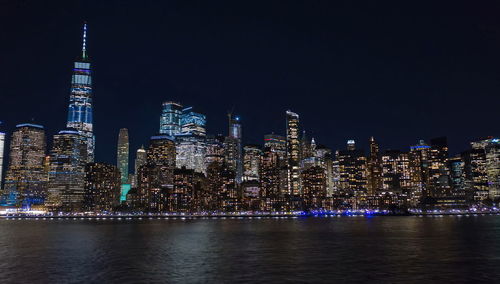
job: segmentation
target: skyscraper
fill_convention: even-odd
[[[82,209],[84,193],[84,184],[85,166],[87,158],[87,150],[86,137],[80,135],[77,131],[71,130],[63,130],[53,137],[53,146],[50,155],[50,168],[49,173],[48,196],[45,203],[51,210],[78,211]]]
[[[74,66],[71,87],[71,92],[68,111],[67,126],[69,128],[76,129],[79,133],[87,138],[87,162],[93,162],[94,158],[95,138],[93,132],[93,117],[92,94],[92,89],[91,66],[86,49],[86,39],[87,25],[84,23],[83,34],[83,39],[82,54],[78,61],[74,62]]]
[[[180,134],[188,134],[200,136],[206,136],[206,116],[200,113],[194,112],[192,107],[188,107],[183,109],[180,118]]]
[[[296,196],[300,196],[300,175],[299,171],[300,155],[299,125],[299,115],[289,110],[286,113],[286,121],[287,129],[286,127],[287,137],[286,143],[287,147],[287,156],[288,178],[288,194]]]
[[[137,150],[135,154],[134,175],[134,178],[132,184],[133,184],[132,187],[137,187],[137,178],[139,173],[139,169],[142,165],[146,164],[146,151],[144,148],[144,146],[140,146],[142,147],[138,149]]]
[[[86,165],[85,172],[85,185],[84,206],[85,210],[97,212],[110,212],[119,204],[120,196],[120,173],[117,167],[108,164],[100,163],[90,163]]]
[[[44,126],[33,124],[18,124],[12,135],[10,147],[10,155],[9,168],[6,176],[3,203],[11,205],[27,206],[43,204],[46,196],[47,175],[44,165],[46,149],[46,140]]]
[[[226,161],[228,165],[231,170],[235,171],[236,177],[236,181],[238,184],[241,183],[243,175],[243,168],[242,133],[242,128],[239,116],[233,116],[230,112],[228,115],[229,126],[228,131],[228,135],[225,140],[225,147]]]
[[[0,191],[3,187],[1,186],[3,185],[2,180],[3,182],[3,162],[4,156],[5,138],[5,133],[1,132],[0,133]]]
[[[162,112],[160,120],[160,134],[163,134],[171,136],[175,136],[181,132],[181,123],[182,105],[178,103],[168,101],[163,103],[162,108]]]
[[[367,189],[369,195],[375,195],[382,187],[381,167],[381,163],[379,153],[379,147],[373,136],[371,137],[369,143],[370,141],[370,152],[369,156],[367,160]]]
[[[255,180],[254,181],[259,180],[259,174],[260,162],[262,151],[258,145],[245,145],[244,148],[244,155],[243,159],[244,173],[243,177],[245,181]]]
[[[128,183],[129,165],[129,142],[128,129],[122,128],[119,132],[118,140],[117,153],[117,166],[120,171],[121,175],[121,184],[125,184]]]

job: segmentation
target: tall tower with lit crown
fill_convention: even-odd
[[[71,92],[69,106],[68,110],[67,127],[75,129],[83,136],[87,137],[87,162],[93,162],[94,158],[95,141],[95,137],[93,133],[93,117],[92,94],[92,89],[91,66],[86,49],[86,39],[87,25],[85,22],[83,29],[83,37],[82,54],[80,59],[74,62],[74,66],[71,85]]]

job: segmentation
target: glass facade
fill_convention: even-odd
[[[86,24],[84,28],[82,56],[81,60],[74,62],[74,66],[71,84],[71,89],[70,100],[68,109],[67,126],[69,128],[76,129],[79,133],[87,138],[87,161],[91,163],[94,159],[95,138],[93,132],[93,117],[92,94],[92,88],[91,65],[88,59],[85,46],[86,40]]]
[[[178,103],[172,102],[164,102],[162,106],[162,113],[160,119],[160,133],[171,136],[175,136],[181,132],[181,125],[182,105]]]

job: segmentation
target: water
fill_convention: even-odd
[[[496,281],[500,275],[500,216],[448,217],[354,217],[271,219],[126,220],[0,220],[0,283],[105,283],[168,282],[191,283],[278,282],[395,282],[446,282]]]

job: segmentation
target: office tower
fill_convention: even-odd
[[[180,134],[190,134],[200,136],[206,136],[206,116],[202,114],[192,111],[193,107],[183,108],[180,119],[181,130]]]
[[[172,137],[167,135],[158,135],[151,137],[149,147],[146,152],[146,164],[139,168],[137,180],[137,191],[140,201],[141,209],[150,212],[160,212],[166,210],[168,194],[172,190],[173,184],[173,172],[175,168],[176,158],[176,148]]]
[[[410,198],[413,205],[417,205],[426,199],[429,195],[428,191],[427,186],[429,182],[429,152],[431,147],[422,140],[420,140],[418,144],[410,147],[409,157],[410,163],[410,174],[411,186],[412,190]]]
[[[176,157],[175,144],[171,137],[164,135],[157,135],[151,137],[149,147],[146,152],[146,163],[151,165],[164,166],[172,170],[175,168]]]
[[[74,66],[72,78],[70,99],[69,104],[67,124],[67,128],[76,129],[79,133],[87,138],[87,153],[88,155],[87,162],[93,162],[94,158],[95,138],[93,132],[93,121],[92,90],[91,65],[86,49],[86,37],[87,25],[84,23],[82,54],[78,61],[74,62]]]
[[[326,174],[323,168],[319,166],[314,166],[301,171],[302,181],[302,185],[304,204],[306,209],[318,209],[323,208],[323,201],[325,200],[327,193],[327,189]]]
[[[175,169],[173,175],[173,187],[172,191],[168,196],[168,211],[173,212],[192,212],[199,211],[201,206],[197,204],[197,197],[201,190],[201,184],[203,177],[203,175],[194,171],[193,169],[187,169],[184,167]]]
[[[85,211],[102,212],[112,212],[119,204],[120,200],[121,180],[120,182],[121,177],[119,169],[113,165],[101,163],[90,163],[86,165],[85,172],[85,184],[84,205]]]
[[[311,141],[309,141],[305,131],[303,131],[302,134],[301,143],[300,141],[301,151],[300,149],[301,155],[301,159],[305,159],[313,156],[313,152],[312,145]]]
[[[288,186],[288,194],[295,196],[300,196],[300,176],[299,172],[300,154],[299,126],[299,115],[289,110],[286,112],[287,136],[287,148]]]
[[[132,187],[136,187],[137,183],[137,177],[139,172],[139,168],[146,163],[146,151],[144,148],[144,146],[141,146],[141,148],[137,149],[136,154],[136,156],[134,168],[134,186]]]
[[[218,136],[208,136],[206,140],[206,144],[205,167],[208,167],[209,164],[216,162],[222,164],[224,160],[225,154],[224,143],[225,137],[221,135],[216,135]]]
[[[283,161],[283,165],[284,165],[286,161],[287,151],[287,142],[286,137],[274,134],[269,134],[264,136],[264,148],[269,150],[278,154],[280,160]]]
[[[316,145],[316,144],[313,138],[311,143],[314,155],[314,157],[317,161],[317,165],[321,167],[325,171],[326,179],[327,197],[332,197],[334,193],[335,188],[334,179],[334,160],[331,149],[325,147],[321,145]]]
[[[45,160],[46,144],[45,130],[42,126],[34,124],[18,124],[13,132],[10,145],[9,168],[6,176],[3,203],[10,205],[14,205],[26,207],[33,205],[40,205],[44,203],[46,196],[47,174],[44,164]]]
[[[81,135],[76,130],[64,130],[53,136],[53,145],[50,154],[50,164],[48,190],[48,196],[45,204],[51,211],[58,211],[77,212],[82,210],[84,195],[84,186],[85,166],[87,159],[87,141],[86,137]]]
[[[362,150],[358,150],[355,148],[355,144],[354,140],[349,140],[347,143],[347,149],[343,150],[337,151],[337,156],[339,176],[339,186],[341,190],[348,194],[355,194],[364,193],[366,190],[366,158]]]
[[[466,193],[466,186],[465,179],[466,181],[465,170],[465,163],[460,155],[449,159],[450,177],[452,193],[451,196],[457,198],[463,198],[465,203]]]
[[[444,197],[448,195],[450,188],[448,178],[449,180],[448,155],[448,150],[447,141],[446,137],[438,137],[430,140],[429,161],[429,178],[428,191],[431,197]]]
[[[262,151],[258,145],[247,145],[242,149],[244,150],[243,163],[244,173],[242,178],[246,181],[259,181],[259,172],[260,162]]]
[[[129,137],[127,128],[122,128],[119,132],[118,138],[117,153],[117,166],[120,171],[121,175],[121,183],[124,184],[128,183],[129,165]]]
[[[237,189],[236,178],[235,172],[224,163],[218,163],[216,162],[209,165],[207,169],[207,190],[210,196],[208,203],[208,209],[215,211],[233,212],[240,209],[240,195]]]
[[[3,184],[3,171],[4,157],[5,139],[5,133],[1,132],[0,133],[0,190],[4,189],[3,188],[2,186]]]
[[[120,201],[126,201],[126,196],[128,192],[131,188],[129,181],[129,140],[128,129],[122,128],[119,132],[118,138],[117,149],[117,168],[119,169],[121,176],[121,188]]]
[[[486,167],[488,182],[488,189],[489,199],[493,201],[500,199],[500,144],[496,138],[496,142],[491,143],[485,148],[486,156]]]
[[[367,190],[369,195],[374,195],[382,189],[381,164],[379,153],[379,147],[373,136],[369,139],[370,153],[367,160]]]
[[[261,156],[259,173],[260,179],[260,197],[263,199],[262,210],[268,211],[275,210],[279,210],[280,208],[278,201],[283,194],[281,184],[284,183],[286,184],[286,179],[281,181],[281,171],[280,158],[278,153],[274,151],[269,147],[266,147]]]
[[[184,167],[188,169],[192,169],[199,173],[206,173],[206,162],[205,164],[206,149],[207,149],[204,136],[195,135],[191,134],[180,134],[175,136],[176,152],[176,167],[180,168]]]
[[[236,177],[236,181],[238,184],[241,183],[243,175],[243,165],[242,142],[242,128],[239,116],[233,116],[232,114],[228,114],[229,125],[228,134],[224,142],[225,146],[225,154],[226,162],[230,169],[235,170]]]
[[[400,194],[402,193],[406,194],[409,193],[411,186],[411,180],[410,165],[409,154],[398,150],[386,150],[381,157],[381,162],[382,188],[383,192],[395,192]]]
[[[469,150],[462,153],[462,158],[464,162],[466,181],[467,198],[469,202],[477,203],[478,202],[483,202],[489,197],[488,186],[488,180],[486,160],[486,154],[484,149],[478,148],[474,148]]]
[[[174,102],[169,101],[162,104],[162,112],[160,120],[160,129],[159,133],[167,135],[173,137],[181,132],[181,123],[182,105]]]
[[[499,159],[500,139],[491,137],[487,137],[476,141],[471,142],[472,150],[468,151],[470,159],[466,160],[465,163],[466,171],[469,171],[469,176],[472,172],[472,183],[474,187],[476,201],[483,201],[487,199],[494,200],[500,198],[500,186],[499,182],[500,176],[500,161]]]

